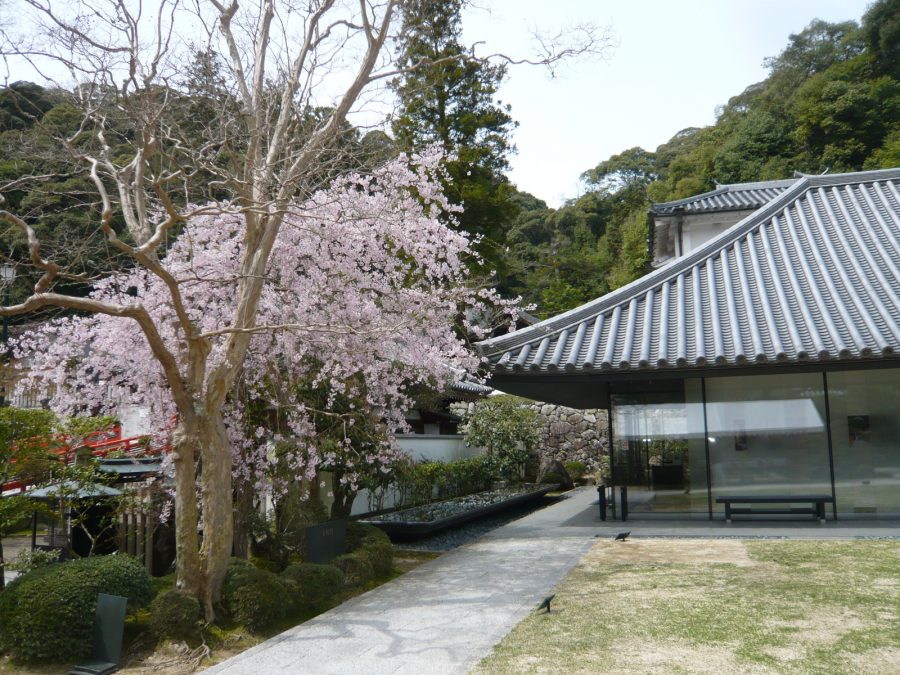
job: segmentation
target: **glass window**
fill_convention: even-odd
[[[821,373],[766,375],[707,378],[706,386],[712,493],[715,511],[723,511],[723,505],[714,503],[716,497],[725,495],[758,496],[781,495],[795,496],[816,495],[832,495],[825,418],[824,386]]]
[[[839,513],[859,517],[900,516],[900,409],[897,398],[900,387],[900,369],[831,372],[827,375],[834,461],[836,499]]]
[[[703,445],[701,392],[698,379],[687,382],[683,391],[612,395],[614,483],[628,488],[629,511],[635,513],[701,513],[705,516],[709,512],[706,486],[705,451]]]

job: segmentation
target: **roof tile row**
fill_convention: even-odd
[[[547,321],[479,344],[482,353],[496,370],[508,372],[539,372],[682,368],[893,356],[900,348],[900,169],[806,178],[796,180],[775,199],[699,249],[621,289]]]
[[[796,183],[797,179],[787,180],[721,185],[716,190],[679,200],[654,204],[651,208],[651,212],[656,215],[670,215],[678,213],[699,213],[758,209],[779,195],[786,189]]]

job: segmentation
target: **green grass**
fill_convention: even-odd
[[[635,541],[623,545],[601,542],[558,587],[553,614],[530,614],[479,666],[476,673],[693,673],[900,673],[900,541],[815,542],[777,541],[722,542],[693,540]],[[734,565],[723,561],[736,552]]]

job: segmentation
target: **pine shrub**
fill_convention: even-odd
[[[569,461],[564,464],[564,467],[569,474],[573,481],[577,482],[583,478],[587,471],[586,465],[580,461],[575,460],[573,461]]]

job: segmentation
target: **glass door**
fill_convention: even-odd
[[[697,426],[697,421],[690,418],[699,412],[702,416],[702,406],[685,404],[684,392],[668,392],[614,395],[610,398],[613,423],[613,436],[611,461],[614,485],[627,487],[629,515],[646,514],[672,514],[701,513],[708,516],[708,497],[706,488],[705,453],[702,436],[702,417],[697,434],[688,431]],[[620,493],[616,490],[616,500]]]

